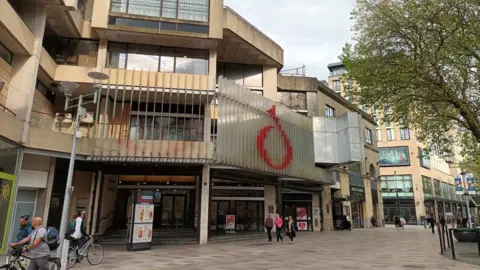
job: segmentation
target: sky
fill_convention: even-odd
[[[224,5],[230,7],[272,39],[284,49],[284,69],[296,68],[306,65],[306,76],[327,79],[328,73],[327,64],[339,61],[338,57],[341,53],[343,47],[346,42],[352,43],[350,13],[356,0],[239,0],[224,0]]]

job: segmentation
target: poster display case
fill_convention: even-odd
[[[153,230],[154,206],[153,201],[154,193],[151,191],[132,191],[128,204],[129,206],[127,215],[128,225],[128,229],[127,250],[131,251],[146,250],[150,249],[152,240]]]

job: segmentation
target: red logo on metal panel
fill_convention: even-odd
[[[293,158],[293,149],[291,145],[288,137],[282,126],[276,113],[276,106],[273,104],[272,108],[267,111],[270,116],[274,122],[276,127],[279,131],[283,140],[283,143],[286,149],[286,152],[282,160],[282,164],[274,164],[268,155],[268,152],[265,148],[265,142],[269,132],[275,128],[274,126],[266,126],[262,129],[260,131],[257,136],[257,148],[260,153],[260,155],[265,162],[266,162],[268,166],[274,169],[285,169],[291,162]]]

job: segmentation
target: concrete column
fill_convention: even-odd
[[[18,119],[24,121],[22,137],[22,143],[28,143],[28,135],[30,127],[29,123],[34,96],[37,77],[42,47],[44,33],[46,22],[46,17],[45,6],[40,4],[28,5],[28,9],[26,8],[22,10],[22,18],[31,31],[34,36],[33,52],[32,55],[15,55],[12,62],[12,73],[6,105],[10,109],[16,114]]]
[[[55,172],[56,158],[50,158],[50,165],[48,175],[47,183],[47,187],[44,189],[39,189],[37,194],[37,199],[36,216],[40,216],[46,222],[48,222],[49,209],[51,198],[52,189],[53,185],[53,181]]]
[[[324,186],[324,188],[321,194],[322,198],[321,212],[322,212],[323,220],[322,218],[323,227],[325,231],[334,231],[332,214],[331,195],[331,191],[329,186]]]
[[[320,202],[320,194],[316,193],[312,193],[312,213],[313,217],[312,221],[313,227],[313,231],[319,232],[320,230],[321,232],[321,220],[320,211],[321,207]]]
[[[210,165],[204,165],[202,172],[201,194],[200,207],[200,215],[199,244],[208,244],[209,224],[209,217],[210,195],[210,185],[211,187],[210,178]]]
[[[371,190],[372,192],[371,185],[371,180],[368,178],[364,178],[364,183],[365,201],[362,205],[363,218],[364,228],[370,228],[371,226],[371,221],[370,223],[371,218],[373,215],[373,208],[372,197]]]
[[[277,101],[277,68],[273,66],[263,66],[263,95],[268,98],[272,100]]]
[[[276,213],[279,213],[282,217],[283,215],[283,206],[282,191],[282,187],[280,183],[276,188],[276,207],[277,205]]]
[[[380,183],[379,181],[377,185],[378,188],[377,192],[378,196],[377,211],[377,221],[378,227],[383,227],[385,224],[385,220],[383,204],[383,200],[381,190]]]
[[[197,229],[198,229],[199,225],[200,205],[201,197],[200,199],[201,193],[201,185],[202,181],[201,177],[196,176],[196,182],[195,209],[195,213],[194,228]]]
[[[102,171],[98,171],[96,174],[96,178],[97,177],[95,190],[94,209],[92,215],[89,217],[93,218],[91,232],[96,234],[97,230],[97,226],[98,214],[100,211],[99,206],[100,194],[101,186],[103,182],[103,175]]]
[[[275,186],[268,185],[264,185],[264,221],[270,215],[272,219],[275,219],[275,215],[278,208],[277,204],[276,203],[277,191]],[[276,231],[274,227],[272,231]]]
[[[101,39],[99,42],[99,48],[97,58],[97,67],[100,67],[101,71],[100,69],[101,72],[105,66],[106,61],[107,57],[107,53],[108,41],[105,39]]]

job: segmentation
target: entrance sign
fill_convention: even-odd
[[[127,216],[129,216],[128,223],[128,240],[127,249],[130,251],[143,250],[147,250],[151,248],[151,244],[153,232],[153,218],[154,212],[153,197],[154,193],[151,191],[132,191],[131,201],[129,199],[129,207]]]
[[[225,231],[226,230],[235,230],[235,215],[226,215]]]
[[[463,180],[461,176],[459,175],[458,175],[454,177],[455,183],[455,187],[456,193],[457,195],[461,195],[465,194],[463,192]]]
[[[473,174],[469,174],[471,173],[467,174],[466,175],[466,187],[464,187],[468,190],[468,194],[472,195],[476,195],[477,194],[476,190],[476,186],[474,181],[474,177]]]
[[[220,77],[218,90],[215,95],[218,103],[213,114],[217,119],[217,131],[215,151],[213,157],[215,163],[242,168],[270,173],[286,177],[309,180],[331,184],[333,180],[321,169],[315,167],[315,161],[313,131],[313,123],[311,118],[299,114],[285,106],[253,92],[248,89],[233,82]]]

